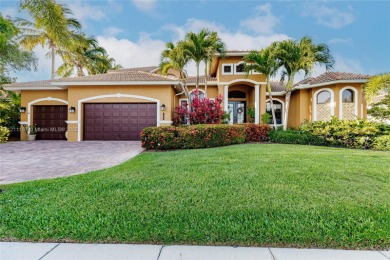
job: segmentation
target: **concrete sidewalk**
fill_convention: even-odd
[[[314,259],[319,260],[331,259],[354,260],[390,260],[390,251],[368,251],[346,250],[316,249],[271,248],[261,247],[237,247],[215,246],[180,246],[142,245],[114,244],[84,244],[62,243],[30,243],[8,242],[0,242],[0,260],[37,260],[41,259],[48,260],[61,260],[65,259],[76,260],[96,260],[103,259],[112,260],[116,259],[153,260],[205,260],[212,259],[235,260],[242,259],[249,260],[253,259],[270,260],[282,260],[289,259],[310,260]]]

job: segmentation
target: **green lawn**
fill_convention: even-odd
[[[166,152],[146,152],[127,162],[112,168],[78,176],[1,186],[0,240],[51,241],[200,244],[313,247],[352,248],[388,248],[390,244],[390,152],[383,152],[306,146],[269,144],[247,144],[220,148]]]

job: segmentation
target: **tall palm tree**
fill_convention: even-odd
[[[202,61],[209,61],[213,55],[217,52],[225,53],[225,46],[221,39],[218,36],[216,32],[211,32],[207,29],[202,29],[198,34],[193,32],[187,33],[185,39],[184,52],[189,58],[195,62],[196,66],[196,89],[199,89],[199,66]]]
[[[364,91],[365,99],[369,102],[371,102],[373,97],[379,94],[380,94],[381,91],[385,91],[390,93],[390,73],[383,73],[370,78],[370,79],[364,86]]]
[[[63,60],[63,64],[58,68],[57,74],[64,77],[67,77],[72,75],[75,70],[78,77],[79,76],[84,76],[85,75],[84,71],[87,71],[89,75],[96,74],[106,73],[108,70],[121,68],[121,66],[115,64],[115,60],[107,55],[106,51],[103,47],[99,46],[98,41],[93,37],[88,37],[83,34],[74,34],[75,42],[78,43],[74,45],[68,50],[64,50],[59,52]]]
[[[207,97],[207,79],[209,72],[209,66],[211,63],[212,59],[215,55],[216,53],[220,54],[221,57],[224,57],[226,52],[226,47],[225,43],[221,40],[217,33],[218,32],[211,32],[209,36],[208,37],[209,42],[209,46],[206,47],[206,55],[204,59],[205,67],[205,97]]]
[[[276,119],[274,107],[271,87],[270,78],[274,76],[281,65],[275,57],[275,53],[277,45],[275,42],[268,47],[259,51],[251,51],[248,55],[244,56],[245,66],[245,70],[248,76],[251,71],[255,71],[266,75],[267,79],[267,90],[269,95],[271,107],[271,112],[274,125],[274,128],[277,129]]]
[[[326,71],[332,68],[334,64],[334,60],[326,44],[321,44],[315,45],[311,37],[305,36],[298,42],[290,39],[279,42],[275,53],[277,59],[281,64],[283,70],[281,80],[283,81],[287,76],[286,94],[285,109],[284,116],[283,129],[286,130],[287,128],[288,116],[290,100],[294,82],[295,75],[299,72],[303,70],[306,77],[310,72],[315,64],[325,65]]]
[[[178,71],[180,75],[180,81],[184,91],[188,99],[188,105],[190,106],[191,101],[185,79],[185,74],[184,67],[186,66],[190,59],[186,53],[184,48],[186,44],[184,41],[179,41],[176,45],[171,42],[166,43],[166,47],[161,54],[161,58],[160,67],[162,71],[162,74],[167,74],[170,68],[174,69]]]
[[[51,70],[51,77],[54,78],[55,74],[55,56],[58,50],[66,49],[75,44],[73,40],[72,34],[80,30],[82,25],[75,19],[70,17],[72,13],[70,9],[63,5],[59,4],[52,0],[43,0],[39,1],[29,0],[22,0],[20,3],[21,8],[27,10],[33,19],[33,22],[23,19],[17,19],[18,24],[22,27],[21,30],[23,33],[20,44],[26,49],[31,50],[38,45],[45,46],[49,46],[50,52],[48,55],[52,59]]]

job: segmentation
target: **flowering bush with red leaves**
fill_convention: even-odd
[[[245,128],[246,142],[260,142],[269,141],[269,137],[268,136],[270,131],[270,127],[267,123],[267,125],[262,125],[251,123],[245,123],[247,124],[242,124]]]
[[[269,125],[245,124],[238,125],[214,124],[203,125],[181,126],[178,127],[172,126],[152,127],[146,128],[141,132],[141,136],[142,146],[148,150],[188,149],[205,148],[223,146],[248,142],[256,142],[267,141],[268,139]]]
[[[221,94],[215,100],[211,100],[208,98],[199,99],[199,90],[194,90],[194,98],[191,103],[191,107],[189,108],[186,106],[178,105],[175,109],[174,125],[181,125],[186,124],[188,119],[191,125],[204,124],[219,124],[222,122],[222,118],[224,114],[221,104],[223,99]]]

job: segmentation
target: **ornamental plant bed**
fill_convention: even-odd
[[[160,150],[183,149],[188,149],[207,148],[231,145],[234,144],[241,144],[247,142],[259,142],[268,141],[268,134],[270,129],[268,125],[248,124],[235,125],[213,124],[208,125],[176,126],[151,127],[145,128],[141,133],[142,146],[148,150]]]

